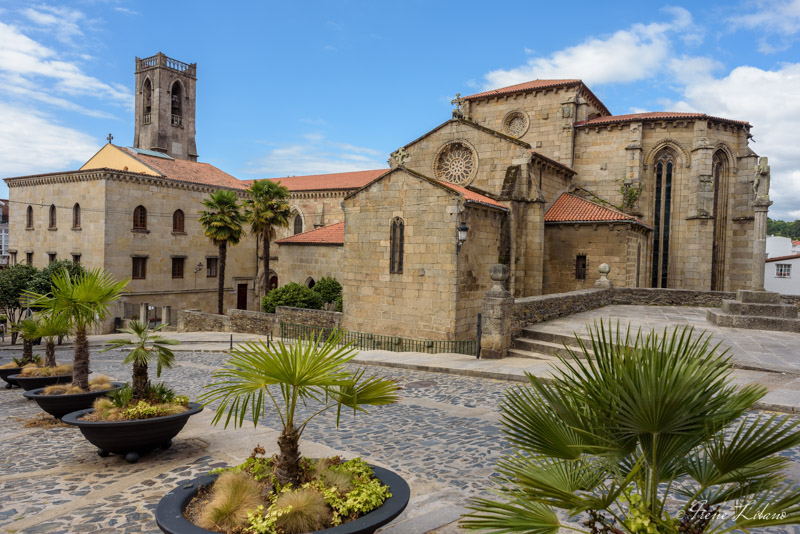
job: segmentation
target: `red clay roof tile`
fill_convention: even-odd
[[[643,224],[634,217],[614,209],[608,208],[582,198],[570,193],[562,193],[545,214],[545,223],[552,223],[608,222],[619,221],[629,221]]]
[[[312,230],[282,239],[276,241],[277,244],[282,245],[292,244],[297,245],[343,245],[344,241],[344,221]]]
[[[647,112],[642,113],[596,117],[592,119],[575,123],[575,127],[588,126],[593,126],[617,123],[645,121],[671,120],[692,119],[704,119],[720,121],[746,126],[750,126],[749,122],[711,116],[701,113],[677,112]]]
[[[372,170],[313,175],[284,177],[278,178],[267,178],[270,180],[279,182],[291,191],[336,190],[360,189],[379,176],[387,172],[387,169]],[[246,188],[253,181],[246,181]]]
[[[464,187],[447,182],[441,181],[437,181],[442,185],[463,195],[466,201],[490,206],[502,209],[507,211],[509,209],[499,202],[484,195],[469,190]]]
[[[129,154],[162,175],[167,179],[235,189],[243,189],[247,187],[241,181],[210,164],[177,159],[170,159],[142,154],[126,149]]]
[[[543,80],[535,80],[497,89],[474,94],[464,97],[465,100],[473,100],[495,96],[520,92],[525,92],[531,90],[573,85],[581,83],[581,79],[565,79]]]

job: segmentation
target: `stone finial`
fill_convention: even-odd
[[[602,263],[598,268],[598,272],[600,273],[600,277],[595,283],[595,287],[602,288],[606,288],[610,289],[614,286],[607,276],[611,270],[610,267],[607,263]]]
[[[391,154],[392,159],[395,166],[401,166],[404,164],[405,160],[409,158],[409,155],[405,148],[401,147],[396,151]]]
[[[503,264],[493,264],[489,269],[489,275],[494,285],[487,291],[487,295],[496,296],[506,296],[509,292],[505,289],[504,282],[509,278],[509,269],[507,265]]]

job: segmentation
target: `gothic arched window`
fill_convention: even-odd
[[[655,171],[653,237],[652,268],[651,288],[659,287],[664,288],[668,287],[669,250],[673,175],[675,167],[675,157],[671,152],[666,151],[656,160]]]
[[[32,206],[29,205],[27,208],[26,219],[26,228],[33,228],[34,224],[33,219],[33,210]]]
[[[72,228],[80,228],[81,224],[81,216],[80,205],[76,202],[73,207]]]
[[[176,81],[171,88],[171,111],[172,115],[180,117],[182,116],[182,88],[180,83]]]
[[[404,222],[400,217],[393,219],[391,229],[391,237],[390,244],[391,248],[390,269],[390,273],[395,274],[402,273],[403,267],[403,255],[404,233]]]
[[[55,205],[51,205],[49,209],[49,229],[55,229],[57,226],[57,218],[56,209]]]
[[[295,216],[293,224],[293,228],[294,234],[295,235],[299,234],[303,232],[303,221],[302,217],[298,212]]]
[[[726,248],[727,220],[728,188],[728,159],[725,153],[721,150],[714,154],[712,161],[712,175],[714,190],[713,214],[714,220],[712,258],[711,273],[711,290],[718,291],[724,291]]]
[[[184,214],[182,210],[178,209],[173,214],[173,232],[184,233]]]
[[[133,215],[133,229],[138,230],[147,230],[147,212],[145,208],[140,205],[135,208]]]
[[[143,124],[147,124],[151,123],[152,99],[152,85],[148,77],[144,82],[142,91],[143,107]]]

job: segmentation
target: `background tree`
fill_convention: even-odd
[[[27,305],[22,299],[24,291],[28,288],[34,278],[37,274],[37,269],[27,264],[18,264],[4,270],[0,270],[0,308],[7,317],[9,326],[16,324],[21,320],[27,309]],[[17,338],[18,332],[12,328],[11,331],[11,343],[15,345]]]
[[[157,333],[166,326],[166,323],[150,329],[149,323],[131,320],[128,328],[119,330],[119,332],[131,335],[134,339],[118,339],[107,342],[110,346],[102,351],[129,346],[133,346],[133,350],[127,355],[123,363],[133,365],[132,386],[134,400],[146,398],[149,384],[148,365],[154,360],[157,365],[157,377],[160,377],[163,368],[172,368],[174,360],[174,353],[166,345],[177,345],[179,341],[165,338]]]
[[[240,210],[236,195],[232,190],[219,190],[210,194],[209,198],[203,201],[203,205],[209,211],[202,211],[198,220],[201,224],[205,235],[218,247],[219,253],[218,292],[218,314],[223,315],[224,288],[227,248],[228,244],[232,246],[238,244],[244,234],[243,225],[246,221]]]
[[[768,219],[767,226],[767,235],[781,236],[789,238],[793,240],[800,240],[800,220],[796,220],[792,222]]]
[[[32,304],[48,314],[65,316],[71,325],[74,336],[73,385],[88,391],[89,363],[89,352],[87,334],[88,328],[105,320],[110,313],[109,306],[119,298],[128,283],[128,279],[117,281],[111,273],[99,268],[82,273],[74,278],[65,270],[53,274],[51,291],[47,294],[24,293],[32,299]]]
[[[269,289],[270,240],[274,238],[275,228],[289,226],[290,208],[287,200],[290,196],[289,189],[279,183],[268,180],[256,180],[247,191],[249,197],[244,202],[245,216],[250,225],[252,234],[260,237],[262,251],[263,279],[261,295],[266,295]],[[259,280],[257,267],[256,280]]]

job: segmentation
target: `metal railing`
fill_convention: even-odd
[[[439,341],[435,340],[419,340],[387,335],[371,334],[356,332],[341,331],[342,335],[339,344],[340,346],[352,343],[353,348],[368,350],[384,350],[398,352],[417,352],[433,354],[440,353],[454,353],[470,355],[476,355],[478,345],[476,340]],[[336,329],[330,328],[280,322],[280,328],[281,338],[288,339],[299,339],[316,337],[322,334],[322,338],[327,339]]]

